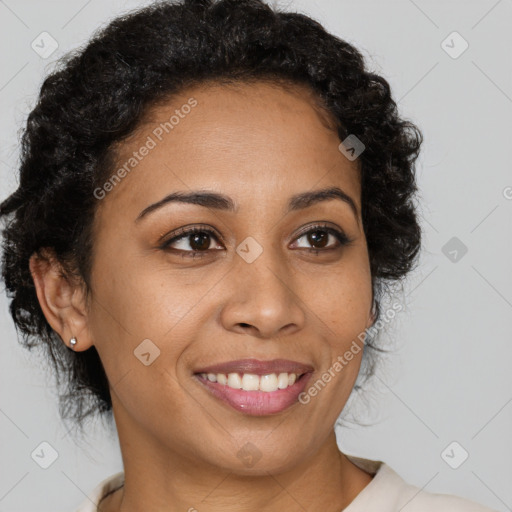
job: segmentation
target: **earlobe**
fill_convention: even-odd
[[[30,256],[29,266],[40,306],[46,319],[54,331],[57,332],[66,345],[74,350],[86,350],[92,345],[87,327],[85,308],[80,287],[67,278],[61,264],[53,254],[44,249]],[[71,340],[80,338],[80,344],[74,344]]]

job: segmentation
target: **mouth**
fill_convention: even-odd
[[[210,395],[238,411],[246,414],[260,416],[280,413],[298,401],[299,394],[304,390],[313,370],[311,366],[287,360],[260,361],[253,359],[230,362],[204,368],[194,373],[194,377]]]

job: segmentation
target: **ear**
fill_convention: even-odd
[[[62,266],[51,250],[44,248],[31,256],[29,260],[29,266],[35,286],[38,299],[42,310],[50,326],[56,331],[67,346],[71,348],[69,340],[73,337],[78,338],[74,350],[79,351],[86,350],[93,345],[87,322],[87,314],[85,297],[82,287],[73,279],[66,277]]]

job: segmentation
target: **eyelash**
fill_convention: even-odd
[[[181,257],[189,257],[193,258],[206,256],[210,249],[202,251],[195,251],[193,250],[187,251],[179,249],[173,249],[169,248],[170,244],[197,233],[207,234],[218,240],[216,233],[210,229],[205,227],[196,226],[191,228],[184,228],[178,231],[177,235],[163,243],[160,247],[160,249],[171,251],[182,252]],[[313,232],[319,231],[323,231],[334,236],[341,246],[337,247],[324,249],[312,248],[302,248],[318,256],[318,253],[337,249],[349,245],[352,241],[344,232],[324,224],[317,224],[302,232],[294,239],[297,240]]]

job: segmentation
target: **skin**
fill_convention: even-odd
[[[255,417],[237,411],[208,394],[192,374],[200,367],[240,358],[291,359],[312,365],[315,370],[310,382],[314,383],[373,321],[371,278],[366,241],[362,226],[359,168],[338,150],[339,138],[316,106],[309,90],[298,85],[290,90],[260,82],[230,86],[202,85],[189,89],[172,100],[155,108],[135,133],[118,147],[119,165],[142,146],[157,125],[166,120],[192,96],[198,103],[101,202],[95,216],[95,241],[90,301],[86,300],[82,284],[65,279],[58,272],[58,262],[32,256],[30,264],[40,304],[50,325],[68,345],[70,337],[77,336],[77,352],[96,346],[108,376],[125,471],[125,486],[102,501],[101,511],[248,511],[338,511],[347,506],[373,478],[348,460],[337,448],[334,425],[353,388],[360,366],[362,350],[306,405],[297,402],[281,413]],[[208,254],[201,258],[188,258],[159,247],[158,239],[186,225],[208,224],[221,238],[211,237]],[[239,205],[236,213],[184,203],[170,203],[135,222],[141,211],[173,191],[208,190],[227,194]],[[355,201],[357,216],[347,203],[333,198],[287,214],[284,209],[291,195],[331,186],[338,186]],[[298,236],[299,229],[322,221],[345,232],[352,242],[342,247],[332,235],[316,254],[307,251],[316,243],[305,235]],[[234,251],[247,236],[255,238],[264,252],[250,264]],[[133,353],[143,339],[151,339],[161,354],[147,367]],[[251,468],[236,454],[249,441],[261,458]],[[172,248],[190,251],[197,247],[190,236],[174,243]]]

